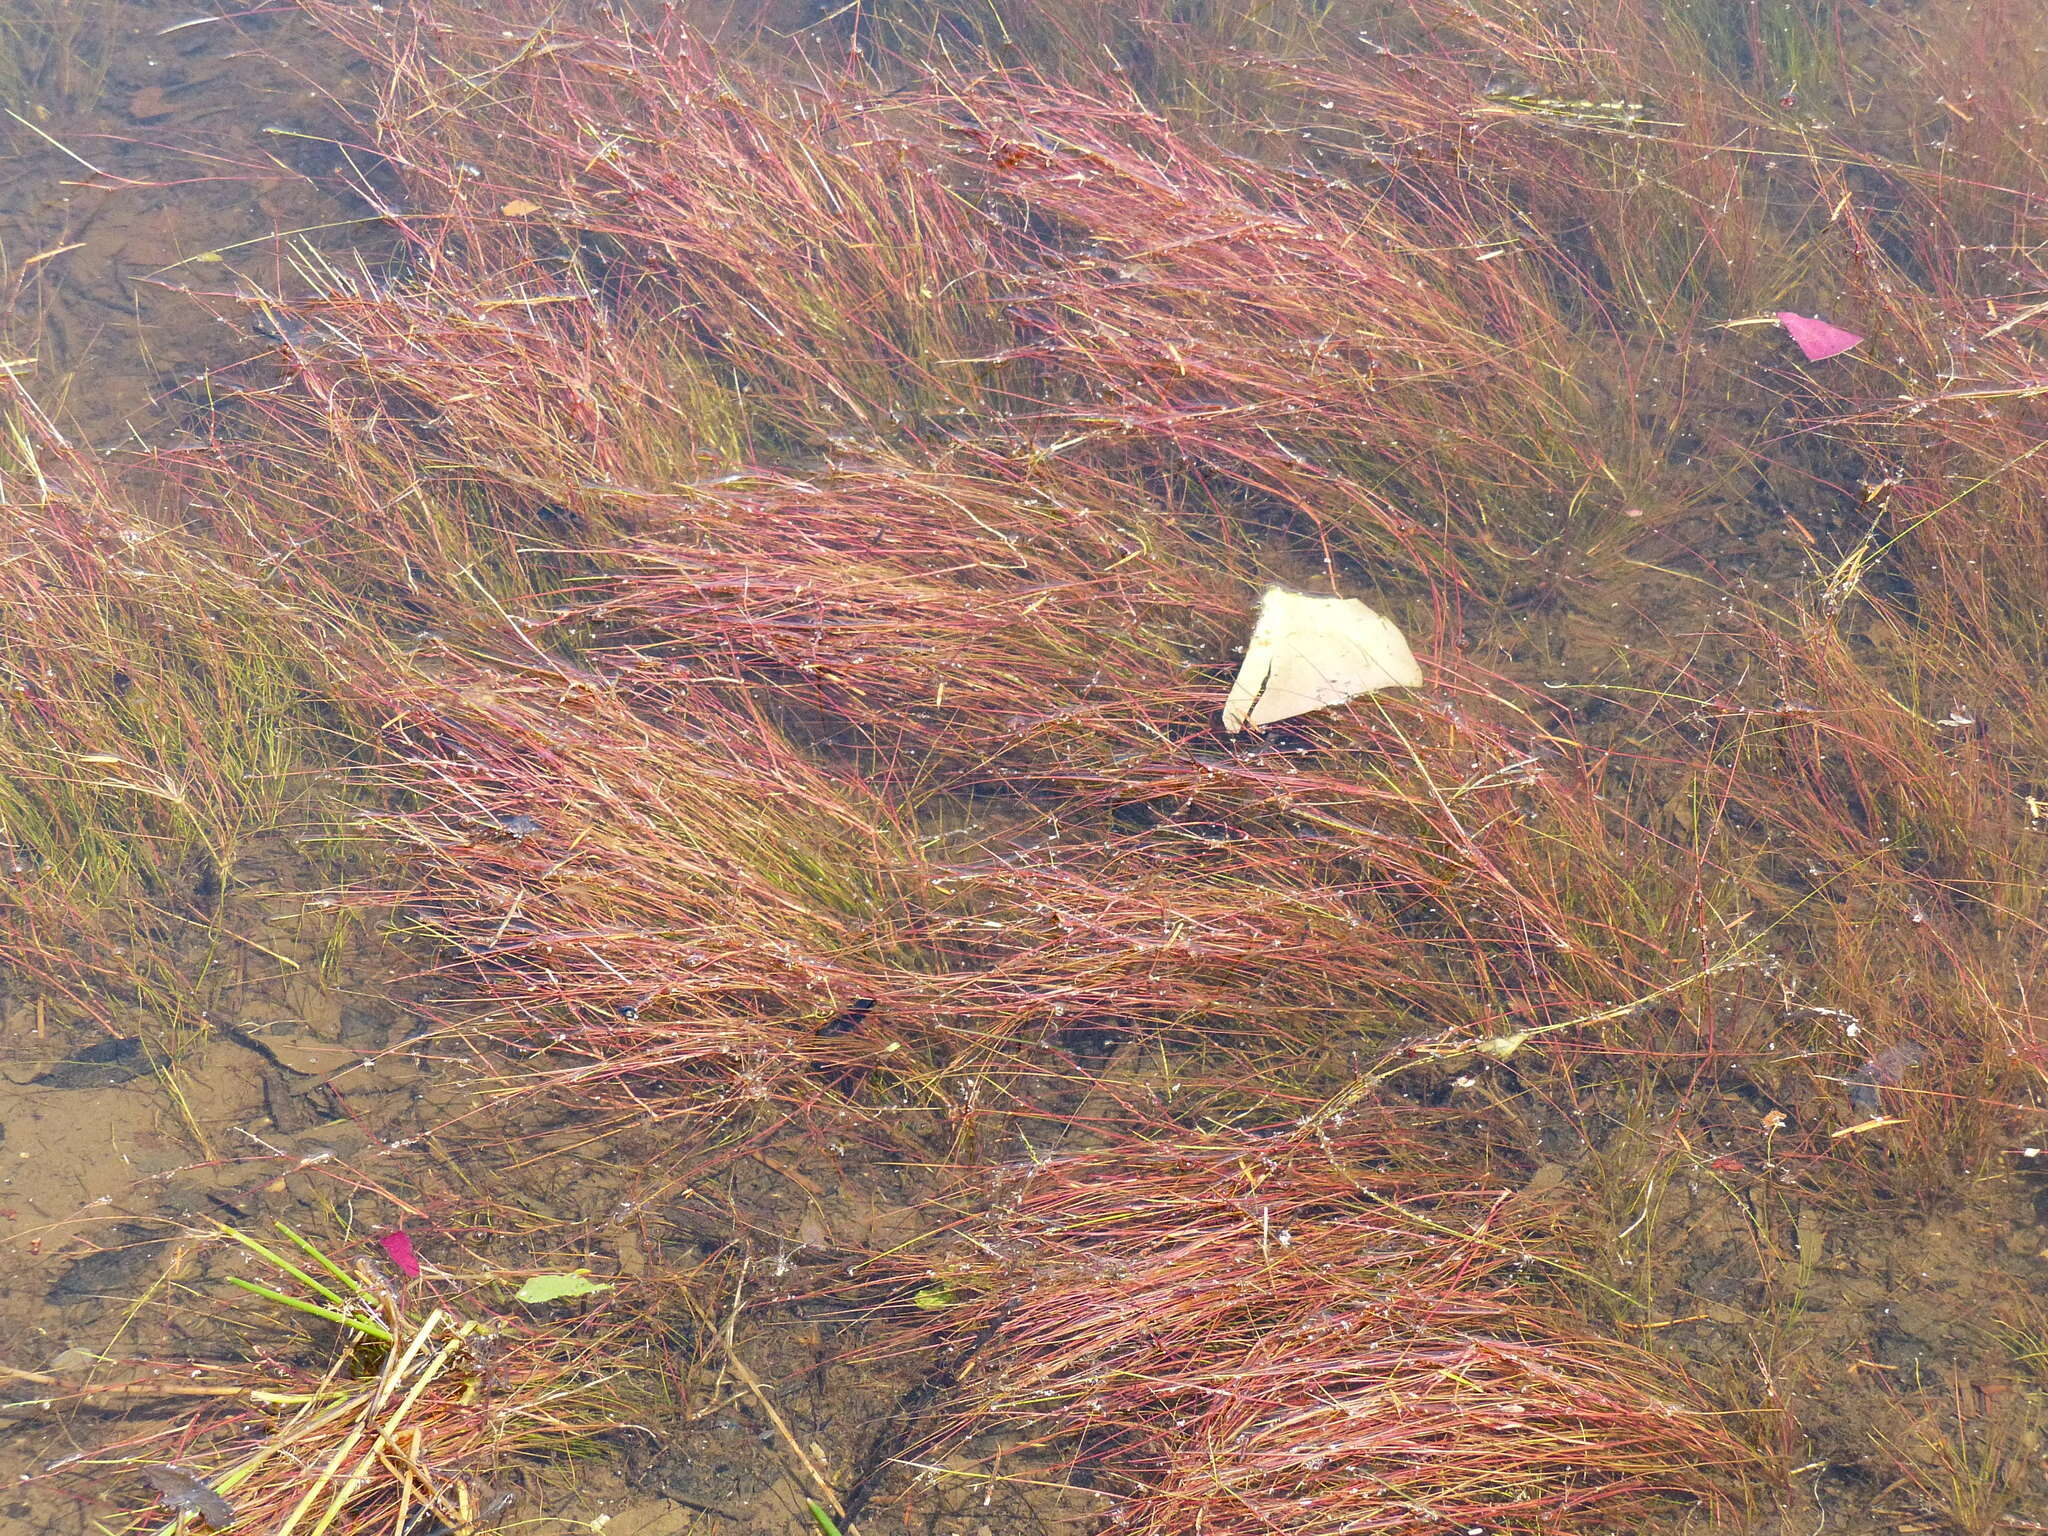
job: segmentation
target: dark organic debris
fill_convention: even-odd
[[[32,1085],[69,1089],[117,1086],[153,1071],[155,1064],[139,1037],[122,1037],[101,1041],[74,1054],[29,1080]]]
[[[164,1240],[154,1237],[148,1228],[136,1223],[122,1223],[106,1235],[105,1245],[70,1262],[51,1285],[45,1295],[50,1305],[63,1306],[99,1297],[133,1291],[136,1283],[157,1260]]]
[[[1908,1042],[1886,1048],[1848,1076],[1850,1103],[1859,1110],[1877,1114],[1883,1105],[1878,1088],[1899,1085],[1908,1071],[1924,1062],[1927,1053],[1922,1046]]]
[[[230,1503],[204,1481],[173,1466],[152,1466],[144,1469],[141,1475],[158,1494],[161,1506],[178,1514],[189,1514],[197,1517],[213,1530],[226,1530],[234,1521],[234,1511]]]

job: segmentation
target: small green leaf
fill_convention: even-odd
[[[610,1284],[591,1280],[578,1272],[566,1274],[540,1275],[528,1279],[516,1293],[516,1300],[527,1303],[545,1303],[588,1295],[610,1289]]]

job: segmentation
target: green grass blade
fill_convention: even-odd
[[[357,1294],[368,1299],[369,1293],[359,1280],[341,1268],[314,1244],[280,1219],[274,1223],[275,1227],[324,1269]]]
[[[236,1229],[224,1225],[219,1229],[225,1234],[271,1263],[275,1267],[299,1281],[337,1307],[347,1306],[349,1298],[336,1292],[257,1240]]]
[[[348,1315],[299,1298],[295,1298],[241,1277],[227,1276],[228,1282],[277,1304],[327,1320],[387,1343],[395,1343],[394,1335],[382,1326],[362,1317]]]

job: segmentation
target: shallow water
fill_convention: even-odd
[[[323,876],[281,838],[245,856],[226,883],[219,926],[247,938],[225,967],[195,938],[191,967],[209,978],[197,1005],[213,1029],[201,1036],[119,996],[102,999],[103,1023],[17,982],[0,993],[0,1273],[0,1365],[54,1377],[8,1384],[0,1424],[0,1536],[52,1536],[96,1530],[113,1505],[141,1507],[151,1494],[127,1474],[79,1474],[80,1455],[160,1424],[153,1403],[100,1399],[88,1411],[42,1412],[37,1393],[92,1385],[96,1355],[217,1354],[225,1342],[173,1300],[199,1234],[221,1219],[260,1229],[276,1218],[318,1228],[338,1188],[360,1181],[445,1210],[481,1193],[459,1134],[433,1134],[472,1104],[467,1063],[413,1061],[401,1048],[417,1027],[404,978],[417,963],[358,924],[336,951],[324,916],[306,916]],[[208,295],[294,292],[306,253],[377,263],[387,247],[350,183],[375,160],[349,150],[337,102],[361,107],[369,82],[289,6],[213,21],[195,4],[59,0],[66,50],[42,67],[0,141],[0,265],[15,285],[1,324],[13,370],[68,434],[99,447],[179,444],[182,426],[214,398],[210,372],[230,368],[246,386],[271,343],[254,311]],[[797,1253],[821,1225],[784,1176],[744,1164],[688,1202],[638,1171],[664,1148],[606,1162],[569,1152],[537,1174],[495,1185],[496,1196],[553,1216],[604,1270],[635,1275],[655,1252],[731,1230],[699,1207],[718,1192],[750,1211],[763,1243]],[[522,1530],[589,1530],[598,1518],[614,1536],[664,1536],[712,1518],[716,1529],[745,1530],[750,1506],[785,1497],[781,1455],[762,1444],[760,1414],[742,1400],[678,1441],[636,1439],[624,1461],[555,1496],[557,1521],[528,1503]],[[827,1333],[815,1324],[747,1346],[763,1376],[802,1381],[806,1429],[850,1463],[903,1384],[826,1382]],[[509,1133],[537,1151],[547,1128],[521,1124]],[[41,20],[49,6],[21,0],[14,9]],[[171,1024],[176,1064],[161,1054]],[[172,1299],[169,1313],[134,1306]]]
[[[108,1000],[117,1037],[27,988],[9,988],[0,1025],[0,1228],[9,1279],[0,1298],[0,1365],[90,1381],[78,1351],[217,1349],[202,1315],[180,1310],[134,1323],[128,1301],[172,1284],[208,1220],[305,1220],[331,1210],[337,1189],[392,1191],[442,1214],[458,1209],[483,1186],[621,1276],[739,1236],[799,1281],[839,1247],[878,1244],[902,1226],[916,1187],[882,1158],[854,1171],[798,1144],[697,1179],[657,1165],[658,1137],[580,1152],[578,1122],[514,1128],[525,1149],[568,1148],[559,1158],[483,1173],[466,1149],[508,1132],[486,1119],[440,1130],[471,1103],[475,1064],[399,1050],[417,1029],[415,958],[358,924],[336,950],[311,902],[320,878],[280,842],[234,870],[220,925],[247,941],[210,980],[211,1034],[184,1033],[174,1067],[145,1048],[163,1024],[125,999]],[[209,371],[260,360],[268,344],[248,311],[206,301],[207,292],[291,291],[297,248],[376,263],[386,247],[349,181],[373,167],[332,142],[371,84],[288,8],[199,25],[190,5],[86,4],[66,96],[31,104],[0,162],[0,254],[15,289],[6,356],[67,429],[98,445],[171,443],[209,399]],[[1758,1514],[1712,1529],[1763,1532],[1930,1530],[1861,1467],[1870,1434],[1895,1422],[1896,1383],[1971,1376],[1986,1342],[1956,1298],[2024,1297],[2048,1285],[2048,1189],[1996,1169],[1931,1205],[1899,1188],[1881,1210],[1835,1211],[1776,1228],[1762,1177],[1718,1147],[1678,1178],[1664,1156],[1683,1127],[1646,1127],[1612,1147],[1611,1175],[1666,1179],[1656,1217],[1680,1248],[1668,1256],[1698,1311],[1654,1325],[1685,1332],[1684,1352],[1703,1373],[1745,1368],[1750,1301],[1763,1284],[1803,1295],[1796,1348],[1828,1383],[1803,1414],[1827,1439],[1805,1447],[1789,1518]],[[691,1530],[787,1531],[793,1480],[781,1445],[743,1391],[689,1404],[554,1502],[533,1529],[655,1536]],[[797,1310],[742,1340],[754,1374],[779,1386],[782,1411],[835,1471],[861,1468],[919,1378],[837,1365],[847,1335],[839,1318]],[[30,1473],[150,1423],[146,1408],[113,1408],[56,1419],[29,1408],[5,1432],[0,1473]],[[1088,1517],[1087,1498],[995,1500],[981,1490],[929,1497],[924,1528],[970,1536]],[[0,1536],[93,1530],[76,1485],[39,1478],[0,1500]],[[1731,510],[1724,537],[1763,582],[1805,571],[1776,504]],[[1499,627],[1509,660],[1603,652],[1622,630],[1530,612]],[[1843,1086],[1849,1104],[1874,1111],[1916,1062],[1896,1053]],[[1632,606],[1656,609],[1666,575],[1646,568]],[[1534,1198],[1566,1183],[1539,1170]],[[1729,1119],[1756,1108],[1730,1090]],[[2041,1461],[2038,1437],[2011,1453]]]
[[[0,143],[0,228],[13,293],[6,314],[16,357],[35,357],[33,368],[16,370],[44,401],[97,443],[117,443],[136,433],[153,441],[206,396],[206,372],[259,354],[265,345],[242,317],[224,318],[187,294],[289,286],[292,241],[338,250],[378,248],[360,201],[343,191],[344,158],[331,141],[339,121],[325,98],[352,92],[342,58],[288,8],[258,11],[234,21],[181,26],[206,14],[190,5],[82,1],[59,6],[68,68],[47,58]],[[22,0],[14,8],[33,18],[51,8]]]

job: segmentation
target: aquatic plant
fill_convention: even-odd
[[[1061,1448],[1106,1500],[1107,1528],[1151,1532],[1260,1530],[1410,1532],[1555,1529],[1559,1522],[1625,1520],[1659,1495],[1713,1496],[1713,1474],[1744,1459],[1685,1385],[1650,1357],[1584,1334],[1553,1298],[1570,1273],[1536,1208],[1433,1167],[1424,1125],[1371,1115],[1309,1129],[1114,1143],[996,1171],[921,1273],[901,1254],[880,1265],[917,1275],[913,1335],[976,1351],[955,1398],[906,1431],[901,1454],[927,1465],[976,1432],[1000,1423]]]
[[[494,764],[489,785],[437,747],[418,759],[455,816],[529,817],[615,751],[679,780],[646,799],[688,803],[693,714],[758,743],[704,781],[726,796],[803,773],[846,827],[888,826],[890,896],[856,934],[838,894],[812,890],[805,986],[721,939],[740,972],[702,993],[649,940],[713,927],[716,881],[628,870],[641,836],[553,922],[526,870],[566,874],[524,838],[436,859],[429,913],[472,959],[491,933],[489,981],[525,1037],[582,1042],[629,1077],[733,984],[801,1032],[754,1045],[843,1064],[853,1042],[806,1035],[861,1005],[920,1034],[942,1015],[998,1053],[1061,1017],[1163,1018],[1228,1041],[1242,1016],[1366,1018],[1383,998],[1468,1036],[1587,1042],[1709,1072],[1737,1058],[1790,1093],[1766,1052],[1820,1064],[1809,1093],[1860,1070],[1862,1049],[1767,1002],[1769,972],[1827,910],[1775,883],[1779,837],[1825,848],[1827,828],[1763,830],[1783,766],[1679,740],[1699,716],[1731,744],[1763,705],[1725,693],[1735,651],[1763,646],[1798,670],[1825,637],[1758,606],[1728,625],[1715,662],[1670,656],[1657,616],[1593,617],[1619,575],[1677,559],[1747,465],[1770,454],[1787,482],[1806,474],[1820,429],[1741,447],[1727,403],[1749,362],[1694,309],[1645,322],[1606,262],[1514,202],[1563,218],[1557,195],[1618,196],[1633,164],[1684,158],[1688,136],[1523,105],[1440,60],[1364,51],[1347,88],[1399,151],[1218,152],[1197,114],[1149,105],[1107,79],[1050,84],[1001,74],[876,90],[855,70],[829,108],[763,74],[747,80],[682,26],[520,51],[481,110],[433,62],[500,45],[450,29],[369,36],[353,14],[334,21],[387,59],[418,202],[419,279],[375,286],[339,276],[286,327],[303,391],[254,405],[314,465],[338,448],[342,480],[297,469],[281,447],[238,464],[269,487],[242,515],[304,528],[303,549],[354,549],[342,565],[295,562],[329,612],[353,604],[428,623],[451,656],[490,658],[461,688],[525,699],[460,749]],[[1426,646],[1444,695],[1316,723],[1299,746],[1221,753],[1202,734],[1258,582],[1368,571]],[[1129,911],[1209,913],[1210,865],[1239,905],[1264,888],[1296,916],[1246,937],[1275,963],[1203,975],[1173,944],[1119,974],[1081,950],[1087,883]],[[1615,688],[1646,703],[1656,747],[1575,744],[1603,690],[1544,696],[1511,637],[1523,614],[1552,614],[1583,649],[1631,635]],[[465,705],[415,677],[376,698],[426,731]],[[556,680],[645,746],[610,748],[541,701]],[[1345,83],[1262,62],[1273,109]],[[1646,372],[1684,366],[1714,382],[1638,409]],[[520,766],[558,731],[589,742],[578,768]],[[995,790],[1025,798],[994,835],[960,836]],[[601,847],[613,831],[564,806],[558,834]],[[745,1049],[726,1021],[671,1062]],[[1732,447],[1710,464],[1674,448],[1685,431]],[[1460,658],[1493,649],[1520,678],[1491,677]],[[1288,956],[1317,968],[1309,989],[1277,980]],[[1646,1042],[1631,1024],[1648,1015],[1676,1030]],[[585,1023],[544,1022],[552,996]],[[796,818],[760,846],[801,843]],[[1422,152],[1456,129],[1458,158]],[[478,610],[479,582],[512,626]],[[1082,872],[1112,853],[1114,883]]]
[[[971,1410],[1126,1468],[1148,1529],[1214,1527],[1252,1507],[1286,1530],[1433,1519],[1554,1525],[1702,1486],[1687,1458],[1738,1462],[1649,1361],[1568,1320],[1543,1228],[1477,1174],[1343,1179],[1313,1137],[1241,1146],[1217,1127],[1341,1119],[1399,1099],[1494,1107],[1531,1155],[1586,1156],[1659,1114],[1686,1169],[1693,1139],[1752,1137],[1758,1231],[1807,1206],[1936,1192],[2038,1112],[2042,643],[2039,163],[2021,124],[2047,99],[2035,54],[1980,45],[1957,22],[1790,1],[1746,12],[1604,0],[1563,13],[1422,0],[1276,19],[1265,6],[864,7],[775,58],[678,10],[576,32],[539,7],[408,15],[314,2],[387,93],[361,147],[403,258],[376,274],[307,257],[308,295],[257,302],[285,373],[223,403],[207,453],[155,456],[144,502],[92,464],[13,472],[21,640],[59,656],[5,742],[10,826],[93,879],[31,885],[3,937],[29,970],[83,990],[53,934],[178,858],[222,860],[284,814],[248,782],[346,766],[381,866],[360,899],[401,909],[436,966],[431,1010],[500,1063],[503,1083],[629,1114],[849,1125],[938,1166],[1064,1145],[1023,1196],[1102,1226],[1023,1234],[1032,1256],[943,1283],[937,1321],[991,1329],[990,1380],[1043,1380]],[[1217,717],[1262,589],[1367,599],[1415,642],[1424,684],[1231,739]],[[1384,1245],[1431,1326],[1338,1337],[1354,1239]],[[1274,1151],[1308,1203],[1278,1256],[1229,1191],[1237,1162]],[[1113,1376],[1065,1326],[1136,1298],[1142,1375]],[[1630,1323],[1677,1283],[1649,1265],[1571,1298]],[[1866,339],[1830,357],[1803,355],[1778,315],[1819,316]],[[175,507],[131,545],[73,505]],[[139,685],[118,656],[158,624],[174,661]],[[1433,1407],[1426,1445],[1372,1384],[1391,1377]],[[1508,1451],[1510,1403],[1534,1404],[1543,1432]],[[327,739],[269,731],[317,700]],[[1986,35],[2018,40],[2021,7],[1989,7]],[[1778,1385],[1727,1375],[1733,1407]],[[1798,1303],[1768,1286],[1764,1335]]]
[[[0,639],[6,654],[0,709],[0,946],[12,971],[39,984],[64,1013],[106,1022],[123,1008],[143,1007],[157,1024],[191,1026],[211,981],[271,947],[218,921],[222,900],[250,848],[310,829],[320,768],[335,764],[343,705],[316,690],[321,665],[294,637],[271,629],[259,570],[225,568],[168,479],[124,484],[115,468],[68,442],[24,399],[7,410],[0,461]]]
[[[584,1316],[515,1316],[501,1305],[479,1305],[489,1278],[460,1297],[446,1293],[447,1277],[407,1281],[365,1260],[347,1266],[287,1227],[278,1241],[231,1229],[222,1235],[254,1258],[260,1280],[230,1273],[226,1279],[287,1315],[310,1317],[328,1336],[311,1354],[277,1340],[256,1360],[191,1364],[179,1376],[188,1395],[196,1382],[210,1394],[182,1421],[97,1451],[82,1464],[97,1479],[114,1473],[139,1475],[154,1491],[161,1508],[141,1511],[119,1529],[134,1533],[232,1529],[269,1536],[394,1536],[429,1528],[494,1530],[520,1497],[514,1478],[523,1466],[586,1447],[629,1415],[622,1376],[635,1365],[625,1320],[611,1316],[603,1302]]]

